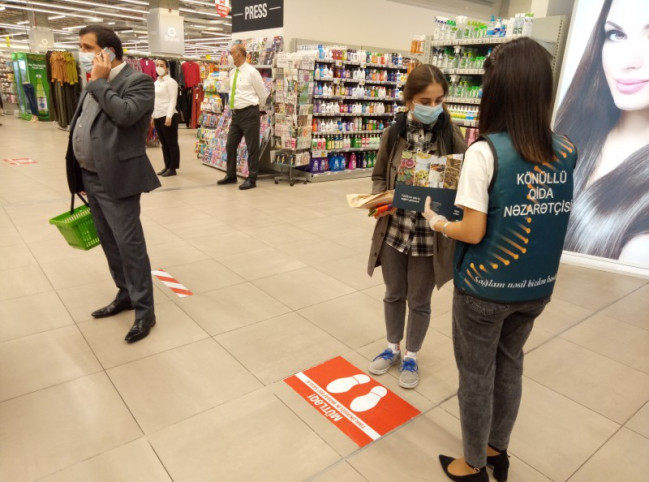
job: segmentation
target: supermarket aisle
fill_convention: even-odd
[[[179,176],[163,179],[163,188],[143,197],[143,221],[153,267],[164,269],[195,293],[181,299],[155,280],[158,324],[147,339],[129,346],[122,339],[132,322],[132,311],[102,321],[92,319],[89,312],[111,300],[115,292],[101,251],[82,252],[69,248],[47,219],[64,211],[68,203],[63,160],[67,134],[47,124],[30,124],[6,115],[0,128],[0,159],[31,157],[37,164],[15,165],[0,163],[0,480],[29,481],[109,480],[113,481],[314,480],[321,481],[446,480],[437,461],[437,453],[461,453],[456,389],[457,379],[451,346],[450,285],[433,295],[433,322],[419,359],[422,381],[414,391],[399,389],[396,370],[377,379],[423,412],[414,420],[361,450],[281,381],[286,377],[340,355],[362,369],[384,346],[381,273],[369,278],[364,274],[373,221],[345,206],[344,193],[368,191],[369,179],[294,186],[261,181],[258,189],[242,193],[234,186],[214,186],[221,173],[204,167],[193,155],[193,131],[180,131],[182,159]],[[649,465],[649,280],[617,275],[563,265],[553,301],[538,322],[529,342],[523,403],[512,442],[511,481],[645,481]],[[163,167],[159,149],[149,149],[156,171]]]

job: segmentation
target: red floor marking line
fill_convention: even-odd
[[[165,271],[160,269],[161,270],[153,270],[152,273],[157,278],[166,286],[175,293],[178,297],[185,297],[193,295],[193,293],[169,274]]]

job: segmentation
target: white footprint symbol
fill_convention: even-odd
[[[357,385],[368,383],[371,378],[364,374],[360,374],[358,375],[342,378],[337,379],[331,382],[327,385],[326,390],[330,393],[344,393],[348,391],[352,388]]]
[[[351,402],[350,407],[354,412],[363,412],[371,409],[375,407],[379,402],[387,393],[387,389],[382,386],[375,386],[368,394],[361,396],[357,397]]]

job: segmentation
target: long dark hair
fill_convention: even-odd
[[[539,163],[548,162],[553,156],[552,132],[550,126],[553,101],[553,80],[549,54],[538,42],[526,37],[522,37],[497,46],[485,62],[485,74],[483,80],[483,95],[480,108],[479,131],[483,134],[506,132],[510,135],[514,148],[527,161]]]
[[[612,0],[606,0],[594,27],[588,44],[557,114],[555,131],[567,135],[579,150],[579,160],[575,174],[575,198],[565,243],[566,250],[614,259],[618,259],[625,245],[636,236],[649,232],[649,191],[646,186],[649,179],[649,145],[633,153],[613,171],[603,176],[586,189],[589,180],[598,163],[601,151],[608,135],[620,119],[620,111],[615,104],[605,77],[602,61],[602,51],[606,36],[604,26],[610,11]]]

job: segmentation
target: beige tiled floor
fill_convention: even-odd
[[[181,131],[182,166],[177,177],[163,179],[163,188],[142,197],[142,218],[153,267],[167,270],[195,294],[181,299],[154,280],[158,324],[147,339],[131,346],[122,340],[132,321],[132,312],[97,321],[89,313],[116,295],[101,250],[85,252],[70,249],[47,219],[64,211],[68,203],[63,161],[67,134],[47,124],[32,124],[5,116],[0,131],[0,157],[31,157],[39,163],[16,167],[0,161],[0,480],[12,481],[339,481],[446,480],[437,462],[437,453],[460,454],[461,446],[451,334],[452,291],[448,285],[433,294],[433,320],[420,355],[421,384],[414,391],[399,389],[396,368],[378,379],[423,413],[374,443],[360,448],[295,393],[282,379],[339,355],[362,369],[384,347],[383,280],[379,269],[370,279],[365,272],[373,221],[345,207],[344,194],[369,190],[368,179],[290,186],[262,179],[257,190],[241,192],[234,186],[216,187],[221,173],[202,166],[193,154],[193,131]],[[553,302],[538,320],[528,344],[522,406],[511,444],[511,481],[636,482],[647,480],[649,439],[649,280],[562,265]],[[157,170],[162,163],[159,148],[148,151]]]

